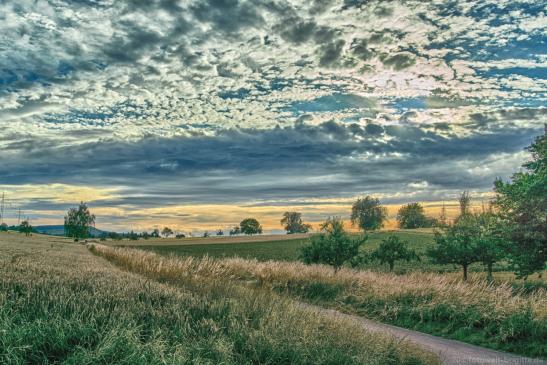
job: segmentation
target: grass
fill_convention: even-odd
[[[135,241],[124,241],[118,245],[134,247],[151,251],[164,255],[204,257],[205,256],[220,258],[238,257],[248,259],[256,259],[260,261],[297,261],[302,246],[308,243],[308,238],[289,239],[291,236],[281,236],[282,239],[269,235],[269,241],[261,242],[250,242],[248,237],[237,237],[215,238],[214,243],[208,243],[207,239],[201,239],[200,243],[193,243],[196,239],[177,242],[172,240],[168,241],[160,240],[153,242],[143,240]],[[398,236],[402,240],[409,241],[409,247],[417,252],[422,261],[396,262],[395,271],[400,274],[417,271],[430,272],[451,272],[460,270],[455,265],[441,265],[433,263],[425,254],[426,250],[434,245],[434,237],[431,229],[416,230],[382,231],[367,233],[368,239],[362,247],[362,251],[371,251],[378,247],[381,241],[390,235]],[[389,268],[387,264],[370,263],[359,267],[362,269],[386,272]],[[483,271],[483,267],[477,263],[470,267],[470,271]],[[507,269],[502,265],[496,265],[494,269],[498,271]],[[256,235],[253,239],[259,239]]]
[[[489,284],[477,274],[472,274],[470,282],[464,284],[457,273],[441,274],[417,272],[403,275],[345,269],[335,274],[331,268],[319,265],[308,266],[297,262],[262,262],[237,258],[227,259],[162,257],[154,254],[128,250],[103,247],[98,251],[114,262],[131,270],[149,266],[148,272],[161,277],[201,276],[210,277],[211,281],[229,278],[255,288],[263,289],[293,298],[433,334],[495,349],[512,352],[528,356],[545,358],[547,354],[547,292],[541,287],[533,291],[517,290],[509,284]]]
[[[59,238],[50,238],[37,235],[26,237],[13,233],[1,233],[0,241],[0,363],[5,364],[388,364],[437,364],[437,358],[426,352],[388,337],[369,335],[346,321],[317,316],[268,290],[247,287],[228,273],[219,262],[208,259],[170,259],[136,250],[116,249],[101,246],[95,251],[103,257],[93,255],[84,247]]]

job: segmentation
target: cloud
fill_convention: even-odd
[[[362,192],[382,192],[398,200],[412,195],[410,184],[426,181],[432,197],[466,188],[489,189],[492,178],[516,170],[523,156],[518,154],[543,127],[546,120],[544,7],[533,1],[431,2],[337,0],[295,1],[240,0],[66,1],[24,0],[0,3],[0,116],[1,182],[12,184],[46,184],[62,182],[122,190],[122,194],[103,204],[149,206],[169,203],[169,197],[193,202],[300,199],[327,196],[345,197]],[[139,187],[151,192],[142,197]]]

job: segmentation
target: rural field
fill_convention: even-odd
[[[547,295],[544,275],[540,277],[536,274],[525,281],[516,279],[512,273],[503,270],[504,265],[500,264],[494,275],[494,284],[488,284],[480,266],[476,264],[467,284],[461,281],[461,275],[455,266],[430,264],[425,256],[422,262],[402,264],[400,271],[407,275],[386,273],[387,267],[376,264],[369,264],[357,270],[345,269],[334,275],[331,268],[319,265],[308,266],[296,261],[300,249],[306,242],[306,238],[287,240],[280,239],[267,242],[248,242],[244,236],[240,242],[230,237],[230,243],[219,243],[219,238],[213,243],[170,245],[140,245],[139,248],[165,256],[147,256],[136,251],[104,249],[98,251],[115,261],[132,268],[130,258],[120,256],[142,255],[142,260],[169,262],[174,265],[179,260],[189,267],[215,265],[227,276],[292,298],[412,329],[495,349],[539,357],[547,357]],[[373,250],[384,237],[394,234],[404,239],[421,254],[434,243],[432,230],[404,230],[397,232],[372,232],[363,250]],[[131,241],[126,241],[123,245],[131,245]]]
[[[253,236],[221,237],[174,239],[155,239],[128,241],[111,241],[101,242],[107,245],[125,247],[134,247],[164,255],[224,258],[236,257],[264,261],[272,260],[279,261],[297,261],[302,247],[308,244],[310,234],[297,234],[293,235],[275,235]],[[459,270],[455,265],[435,264],[426,254],[426,250],[434,246],[434,240],[433,229],[394,230],[392,231],[381,231],[366,233],[367,239],[361,250],[365,252],[369,252],[377,248],[382,240],[393,235],[407,242],[409,248],[415,250],[420,257],[420,261],[398,262],[395,268],[395,272],[401,274],[409,272],[454,272]],[[495,264],[495,278],[501,281],[508,281],[519,286],[519,282],[514,280],[514,275],[507,271],[507,265],[503,263]],[[376,263],[366,263],[359,266],[363,269],[368,269],[376,271],[388,271],[388,266]],[[536,274],[530,276],[526,285],[533,286],[542,286],[545,282]],[[484,271],[482,266],[478,264],[472,264],[469,271],[480,273]]]
[[[276,292],[246,285],[240,280],[233,280],[220,262],[209,260],[165,261],[167,271],[154,271],[149,258],[162,262],[162,257],[126,249],[116,249],[100,246],[91,250],[68,239],[39,235],[25,236],[16,232],[0,233],[0,363],[7,364],[349,364],[438,364],[437,357],[414,346],[387,336],[367,334],[348,321],[317,316]],[[179,265],[174,272],[172,265]]]

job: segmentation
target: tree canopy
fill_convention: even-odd
[[[246,218],[240,222],[240,229],[241,233],[248,235],[259,234],[263,233],[262,232],[262,227],[258,221],[254,218]]]
[[[417,203],[410,203],[403,206],[399,209],[396,218],[399,224],[400,228],[408,229],[421,228],[431,227],[432,223],[432,219],[428,218],[425,214],[424,209],[422,205],[416,202]]]
[[[32,232],[33,228],[27,220],[23,220],[19,226],[19,232],[26,234],[25,235],[25,236],[29,236]]]
[[[87,238],[89,234],[89,228],[95,224],[95,215],[91,214],[87,206],[84,202],[81,202],[78,208],[70,208],[66,215],[64,219],[64,229],[66,237],[71,237],[77,239]]]
[[[307,233],[311,227],[311,225],[303,223],[301,216],[301,213],[297,212],[285,212],[280,222],[284,227],[288,234],[303,233]]]
[[[320,234],[311,237],[310,244],[302,248],[300,257],[304,263],[319,263],[332,265],[336,273],[341,268],[343,264],[357,256],[359,252],[359,247],[365,242],[365,237],[359,237],[353,238],[345,231],[343,221],[338,218],[329,218],[326,222],[322,224]]]
[[[415,260],[419,260],[419,256],[412,250],[408,248],[408,242],[400,240],[398,236],[391,235],[386,239],[382,240],[378,248],[372,252],[370,257],[374,260],[378,260],[383,264],[387,263],[389,266],[389,270],[393,271],[395,262],[402,260],[408,261]]]
[[[382,228],[384,222],[387,217],[387,209],[380,205],[379,199],[368,196],[358,199],[352,206],[351,220],[352,224],[358,226],[362,231]]]
[[[528,148],[532,155],[532,159],[523,165],[525,171],[515,173],[509,183],[498,179],[494,183],[496,195],[495,204],[503,221],[507,240],[512,243],[506,248],[513,268],[519,277],[526,277],[532,273],[543,271],[547,258],[547,136],[543,135],[537,138],[533,144]]]

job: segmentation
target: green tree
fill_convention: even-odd
[[[33,228],[27,220],[23,220],[25,221],[22,221],[19,227],[19,232],[23,233],[26,235],[24,236],[28,236],[32,233],[33,229]]]
[[[1,225],[0,223],[0,231],[2,231],[7,232],[8,230],[8,225],[6,223],[2,223]]]
[[[224,231],[222,229],[218,229],[220,230],[217,230],[216,235],[218,236],[222,236],[224,235]]]
[[[409,203],[409,204],[402,206],[399,210],[396,218],[399,224],[399,228],[409,229],[430,227],[432,224],[432,220],[425,216],[423,205],[416,203]]]
[[[471,199],[470,195],[468,191],[463,191],[459,198],[460,216],[461,217],[462,217],[470,213],[470,209]]]
[[[505,228],[505,236],[510,243],[506,249],[513,269],[518,277],[525,278],[535,272],[540,272],[545,269],[545,263],[547,259],[547,136],[543,135],[537,138],[528,149],[532,155],[532,160],[523,165],[525,171],[513,174],[510,183],[497,179],[494,184],[494,189],[497,194],[494,204],[498,209]]]
[[[408,242],[400,240],[397,236],[392,235],[382,241],[378,248],[371,253],[371,259],[380,261],[383,264],[388,263],[390,271],[393,271],[395,262],[403,260],[407,261],[416,260],[420,260],[419,256],[412,250],[408,248]]]
[[[239,226],[236,226],[230,230],[229,235],[232,236],[237,235],[241,233],[240,228]]]
[[[160,233],[159,229],[155,228],[150,235],[150,236],[154,238],[158,238],[160,237]]]
[[[307,264],[316,263],[327,264],[333,266],[335,273],[341,268],[344,263],[353,259],[359,254],[359,248],[364,242],[366,238],[362,237],[353,238],[345,231],[343,221],[338,218],[329,218],[326,222],[321,225],[321,232],[317,235],[312,236],[310,240],[310,244],[301,248],[300,259]]]
[[[241,233],[248,235],[259,234],[263,233],[262,232],[262,227],[258,221],[254,218],[246,218],[240,222],[240,229]]]
[[[487,271],[487,280],[491,282],[493,281],[493,265],[505,257],[503,230],[503,223],[500,221],[499,216],[490,211],[487,211],[471,216],[475,221],[475,223],[478,227],[478,236],[474,238],[476,239],[475,245],[477,260],[485,266]]]
[[[86,204],[81,202],[78,208],[70,208],[67,214],[64,218],[64,232],[67,237],[71,237],[77,239],[82,239],[88,237],[90,228],[95,224],[95,215],[91,214]]]
[[[172,235],[173,233],[173,231],[168,227],[164,227],[161,233],[161,234],[166,238]]]
[[[379,199],[368,196],[364,198],[360,198],[354,203],[352,207],[351,220],[352,224],[357,226],[364,231],[382,228],[384,222],[387,217],[387,209],[380,205]]]
[[[280,222],[284,227],[288,234],[303,233],[307,233],[311,227],[311,225],[303,223],[301,216],[301,213],[297,212],[285,212]]]
[[[480,233],[477,225],[473,216],[467,214],[459,217],[453,225],[443,227],[443,232],[435,231],[435,238],[436,246],[427,251],[428,255],[437,263],[442,264],[455,264],[462,266],[463,275],[463,279],[467,281],[468,273],[468,267],[473,263],[478,261],[476,243]]]

